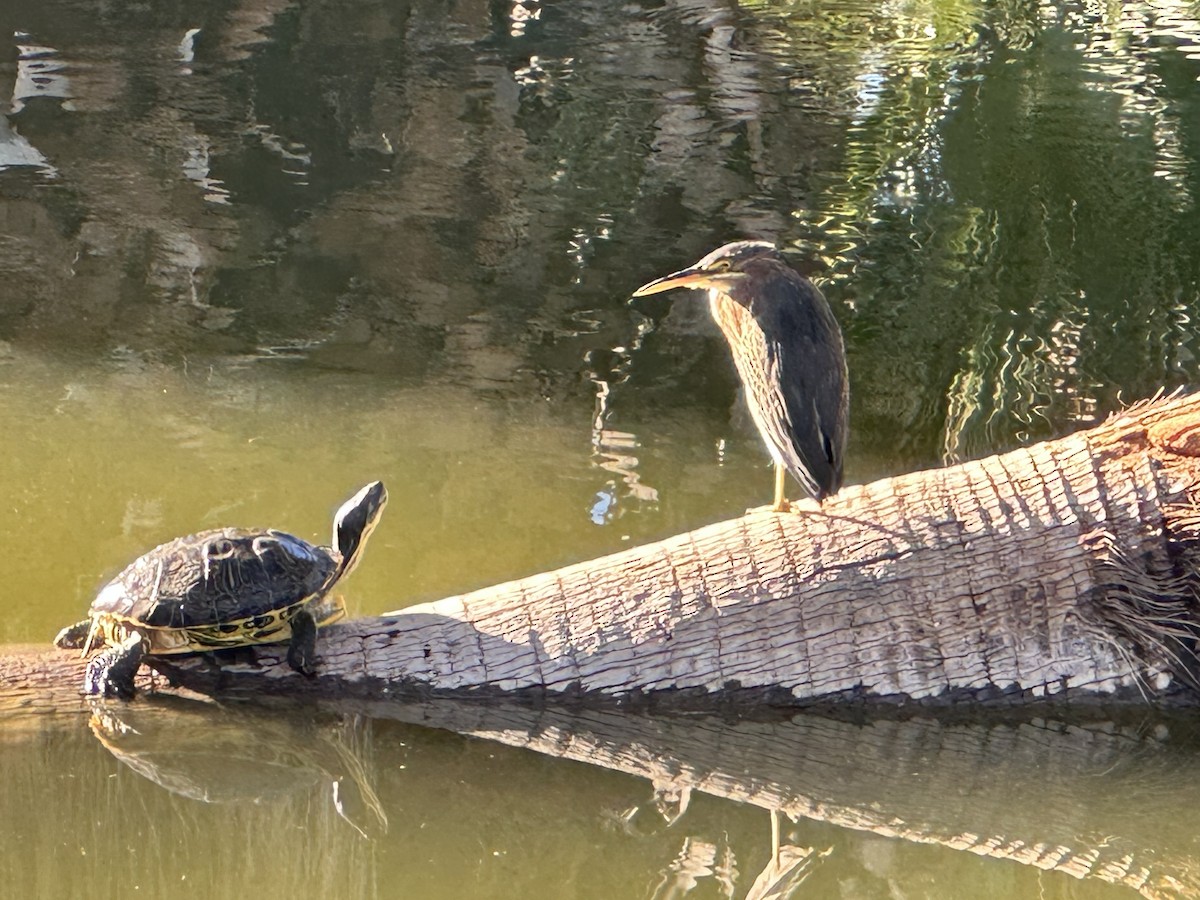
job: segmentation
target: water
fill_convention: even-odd
[[[174,894],[223,897],[614,897],[745,896],[772,858],[769,805],[806,815],[781,820],[781,845],[805,856],[798,895],[888,898],[900,891],[925,897],[1133,897],[1123,883],[1195,887],[1195,725],[1082,729],[1046,723],[992,725],[882,722],[866,726],[801,715],[792,722],[731,724],[697,717],[666,723],[627,715],[485,710],[466,704],[375,710],[379,718],[264,709],[202,710],[178,702],[146,701],[80,722],[11,716],[0,751],[9,780],[0,809],[19,846],[0,856],[0,873],[10,897],[67,897],[82,884],[99,896]],[[1057,860],[1064,869],[1094,870],[1118,885],[975,855],[990,845],[997,856]]]
[[[1200,231],[1195,211],[1200,25],[1189,3],[873,3],[843,0],[748,4],[559,2],[454,5],[366,2],[119,4],[10,0],[0,8],[0,35],[12,35],[0,72],[0,199],[0,543],[10,559],[0,603],[0,642],[40,642],[81,615],[98,586],[139,552],[174,535],[223,524],[270,525],[325,541],[333,509],[367,479],[383,478],[393,500],[345,594],[354,613],[380,612],[561,565],[735,515],[770,498],[771,477],[705,305],[682,295],[625,304],[630,290],[737,236],[776,239],[823,288],[845,330],[852,378],[851,482],[988,453],[1092,424],[1123,403],[1195,381]],[[76,721],[7,728],[0,870],[20,897],[182,892],[303,896],[650,896],[680,896],[712,847],[714,875],[696,879],[697,896],[744,896],[764,860],[765,811],[700,793],[679,822],[642,843],[609,826],[648,789],[640,777],[398,723],[368,722],[339,737],[374,762],[387,831],[335,815],[324,774],[283,799],[206,806],[133,773]],[[852,831],[818,817],[799,824],[801,845],[833,848],[804,886],[819,896],[1106,896],[1120,889],[919,842]],[[739,877],[715,875],[727,848],[738,861]],[[31,840],[23,809],[48,810]],[[423,747],[422,766],[406,764],[402,746]],[[1178,738],[1169,752],[1186,759],[1191,739]],[[325,883],[317,859],[346,877]],[[1083,797],[1078,832],[1091,830]]]

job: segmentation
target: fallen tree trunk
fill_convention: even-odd
[[[260,647],[219,663],[196,657],[157,658],[153,664],[189,686],[204,690],[386,696],[528,692],[599,702],[650,699],[657,703],[709,707],[727,701],[808,706],[856,701],[933,705],[969,703],[1196,703],[1194,637],[1200,625],[1196,560],[1200,547],[1200,394],[1135,407],[1094,429],[999,456],[846,488],[819,507],[812,502],[787,515],[762,511],[600,559],[378,617],[363,618],[322,631],[320,675],[309,682],[287,669],[279,646]]]

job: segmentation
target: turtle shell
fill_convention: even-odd
[[[147,636],[149,653],[188,652],[253,643],[284,640],[290,636],[290,619],[300,607],[322,596],[331,585],[339,566],[336,555],[284,532],[225,528],[196,533],[160,545],[133,562],[100,591],[91,605],[91,615],[106,643],[117,643],[134,630]]]

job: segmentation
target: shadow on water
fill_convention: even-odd
[[[79,718],[9,715],[0,747],[10,785],[0,801],[1,873],[12,896],[55,896],[51,883],[87,884],[95,897],[192,892],[211,897],[432,897],[681,897],[825,896],[1076,897],[1080,878],[1092,884],[1088,896],[1200,897],[1193,857],[1199,805],[1191,776],[1199,746],[1192,723],[1168,720],[1067,722],[1016,719],[961,723],[925,719],[855,722],[803,714],[775,720],[733,722],[706,716],[656,717],[459,702],[361,704],[355,714],[284,706],[276,709],[159,698],[93,708],[89,730]]]
[[[600,380],[587,378],[585,359],[634,344],[636,325],[621,304],[631,288],[732,236],[767,236],[790,248],[821,280],[846,328],[854,380],[855,449],[850,463],[865,475],[982,452],[1097,419],[1120,401],[1188,380],[1195,357],[1196,253],[1192,154],[1197,31],[1184,3],[1097,5],[832,2],[636,4],[617,18],[607,3],[524,2],[437,10],[410,3],[266,3],[247,10],[228,0],[156,8],[151,15],[62,0],[8,3],[0,18],[15,60],[0,73],[13,87],[0,135],[0,199],[9,233],[0,248],[0,268],[23,287],[0,298],[0,340],[38,352],[180,360],[359,371],[408,383],[464,386],[490,400],[534,396],[568,404],[582,423]],[[761,458],[754,440],[728,418],[735,387],[722,349],[702,317],[675,312],[641,350],[619,397],[608,396],[614,444],[651,434],[673,460],[706,459],[722,439],[747,466]],[[620,472],[614,495],[635,508],[653,500]]]

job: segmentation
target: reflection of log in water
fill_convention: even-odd
[[[360,829],[380,834],[384,811],[393,821],[384,845],[406,846],[430,820],[433,833],[457,834],[467,813],[482,819],[474,837],[518,827],[511,865],[536,869],[537,841],[568,828],[558,848],[578,865],[614,853],[641,873],[663,862],[663,845],[678,840],[699,854],[704,837],[717,833],[703,794],[865,833],[982,856],[1135,888],[1148,898],[1200,897],[1200,869],[1195,868],[1195,835],[1200,832],[1200,790],[1194,778],[1199,740],[1195,726],[1170,720],[1124,725],[1068,725],[1031,718],[976,724],[919,719],[854,723],[807,713],[782,721],[727,722],[712,716],[643,717],[612,710],[571,711],[441,700],[420,704],[331,701],[337,717],[351,711],[481,738],[474,752],[446,752],[450,743],[378,721],[354,732],[354,749],[378,780],[368,780],[350,827],[337,815],[327,783],[345,762],[323,746],[311,705],[299,705],[299,719],[257,706],[184,717],[176,704],[143,700],[116,708],[143,734],[118,749],[168,794],[141,778],[126,778],[113,796],[105,772],[67,780],[49,801],[77,814],[107,796],[94,833],[79,839],[92,853],[78,871],[97,877],[92,859],[111,859],[123,822],[150,816],[184,843],[189,868],[212,846],[286,853],[305,879],[330,845],[341,848],[337,872],[365,862]],[[592,852],[595,823],[613,794],[611,781],[582,778],[563,765],[563,779],[548,777],[549,768],[507,757],[489,768],[494,753],[483,740],[648,780],[643,812],[623,814],[641,837],[650,823],[676,823],[656,834],[655,843],[609,843]],[[45,755],[31,750],[56,728],[64,735],[84,732],[80,721],[5,712],[0,733],[14,787],[0,809],[48,803],[28,770]],[[56,737],[51,777],[96,768],[95,741],[92,755],[63,756],[71,741]],[[217,816],[189,799],[200,784],[210,797],[273,798]],[[742,878],[749,879],[769,840],[768,816],[764,812],[752,834],[757,852],[737,851]],[[321,826],[302,846],[258,836],[289,834],[298,820]],[[182,772],[174,761],[195,748],[215,763]],[[58,847],[63,836],[41,825],[32,846]],[[235,834],[231,843],[201,838],[214,824]],[[571,806],[552,827],[545,822],[559,804]],[[830,839],[830,833],[808,830],[804,842]],[[819,867],[848,865],[838,852]],[[214,783],[212,769],[224,762],[230,770]],[[370,806],[378,788],[381,814]],[[547,872],[529,871],[531,885]],[[317,723],[336,721],[318,712]]]
[[[1186,725],[1071,725],[1042,720],[956,725],[929,719],[889,720],[861,724],[813,715],[799,715],[785,722],[730,722],[708,717],[644,717],[605,711],[538,710],[515,705],[477,705],[440,701],[418,706],[372,704],[371,714],[445,729],[650,779],[658,793],[695,791],[848,828],[928,844],[1132,887],[1147,897],[1200,897],[1200,870],[1195,863],[1195,835],[1200,832],[1200,789],[1193,776],[1197,763],[1193,729]]]

